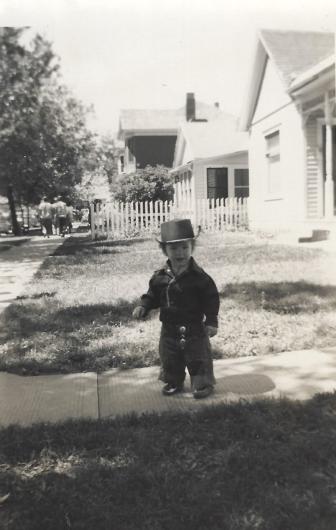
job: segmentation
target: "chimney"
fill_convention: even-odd
[[[186,119],[187,121],[191,121],[195,120],[196,114],[195,97],[194,93],[187,93],[186,96]]]

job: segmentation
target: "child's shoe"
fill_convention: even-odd
[[[193,397],[196,399],[200,399],[208,397],[209,395],[213,393],[213,387],[209,385],[199,389],[197,389],[193,391]]]
[[[173,395],[177,393],[183,392],[183,385],[175,385],[168,383],[163,387],[162,392],[162,394],[168,396]]]

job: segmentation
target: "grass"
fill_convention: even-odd
[[[40,530],[88,529],[105,530],[180,530],[191,529],[206,530],[333,530],[336,526],[336,464],[335,443],[336,421],[336,394],[324,394],[303,403],[280,400],[263,400],[252,403],[243,402],[204,409],[193,413],[168,413],[161,415],[128,416],[114,420],[69,422],[57,425],[41,424],[28,428],[12,427],[0,430],[0,512],[0,527],[9,530]]]
[[[156,310],[145,322],[134,322],[131,317],[132,310],[139,297],[147,288],[149,277],[164,261],[155,241],[146,238],[120,241],[92,241],[86,236],[68,238],[54,255],[47,259],[26,291],[0,315],[0,370],[26,374],[86,371],[101,371],[114,367],[140,367],[158,364],[157,348],[160,324]],[[221,301],[219,334],[212,341],[215,359],[251,355],[262,355],[282,351],[335,345],[336,335],[336,298],[335,257],[316,249],[299,248],[273,244],[250,233],[227,233],[218,235],[201,235],[194,257],[214,278],[220,291]]]

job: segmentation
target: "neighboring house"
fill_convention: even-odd
[[[216,199],[232,197],[249,197],[248,143],[248,133],[237,131],[237,119],[231,115],[223,113],[219,118],[210,122],[195,122],[185,123],[180,126],[176,145],[173,168],[171,172],[175,178],[175,199],[178,204],[199,199]]]
[[[124,142],[124,153],[119,165],[120,172],[130,173],[138,169],[142,169],[149,165],[153,166],[162,165],[172,168],[177,135],[179,126],[181,122],[205,120],[212,120],[223,114],[216,103],[213,107],[196,101],[193,93],[188,93],[185,107],[178,109],[129,109],[121,110],[119,127],[118,138]]]
[[[303,233],[308,229],[335,226],[336,203],[335,194],[336,164],[335,64],[334,37],[332,33],[261,30],[257,42],[247,101],[241,120],[241,130],[249,132],[249,153],[250,187],[249,221],[252,228],[267,230],[291,230]]]

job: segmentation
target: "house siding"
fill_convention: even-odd
[[[305,212],[304,188],[305,182],[304,174],[305,162],[304,143],[301,118],[295,106],[291,104],[273,113],[251,126],[250,135],[249,161],[250,169],[250,207],[249,211],[251,228],[268,231],[292,229],[304,220]],[[281,189],[274,198],[267,192],[268,172],[268,160],[266,156],[266,136],[278,130],[280,134],[280,173]]]
[[[206,182],[204,182],[203,171],[203,167],[204,167],[202,163],[194,163],[194,167],[193,174],[195,190],[195,196],[196,200],[198,199],[202,199],[206,198]]]
[[[311,117],[307,120],[305,129],[306,145],[306,211],[308,219],[317,218],[323,216],[323,204],[322,181],[321,152],[318,143],[318,123],[316,117]]]
[[[282,83],[276,70],[272,63],[268,60],[267,60],[261,88],[252,122],[256,122],[266,117],[266,116],[288,104],[291,103],[290,97],[284,92]]]

